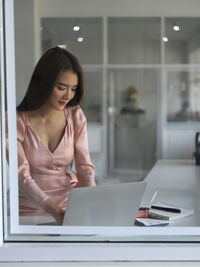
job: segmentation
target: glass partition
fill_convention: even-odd
[[[110,116],[114,116],[113,123],[114,132],[110,131],[110,142],[114,142],[113,151],[112,150],[113,156],[112,170],[121,169],[121,173],[125,173],[129,170],[129,175],[136,176],[144,176],[148,171],[156,162],[156,155],[157,111],[158,111],[157,98],[158,74],[156,70],[132,69],[116,69],[109,71],[109,78],[110,84],[109,89],[113,91],[112,95],[114,96],[114,108],[115,112]]]
[[[42,53],[52,47],[59,45],[63,46],[77,56],[82,64],[102,64],[103,57],[102,44],[102,18],[84,18],[77,17],[73,18],[42,18],[41,26],[42,38]]]
[[[103,114],[102,109],[103,90],[102,79],[102,70],[97,68],[93,68],[93,70],[89,70],[85,69],[84,74],[84,89],[85,87],[83,100],[81,106],[83,109],[86,115],[87,119],[89,123],[102,123],[102,118]]]
[[[148,18],[144,17],[142,18],[134,17],[118,18],[108,18],[108,60],[109,64],[160,64],[160,31],[161,29],[160,18]]]
[[[165,51],[166,55],[165,64],[200,64],[200,39],[199,32],[200,22],[200,18],[195,17],[189,18],[174,17],[172,18],[165,18],[165,34],[168,40],[165,43]]]
[[[200,109],[199,105],[200,101],[200,92],[199,88],[200,84],[200,71],[169,71],[167,74],[167,85],[168,83],[167,92],[167,121],[171,123],[195,123],[200,122]]]

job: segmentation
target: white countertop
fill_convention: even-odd
[[[189,160],[161,160],[157,162],[157,163],[147,176],[145,180],[143,180],[147,182],[147,191],[142,202],[144,206],[149,200],[151,194],[152,197],[152,192],[158,191],[156,196],[155,201],[162,201],[177,205],[184,208],[193,209],[195,213],[191,216],[179,219],[168,227],[181,226],[200,226],[200,166],[196,166],[194,162]]]

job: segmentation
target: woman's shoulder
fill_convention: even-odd
[[[26,126],[27,124],[25,114],[27,113],[24,111],[18,111],[17,109],[16,113],[17,127],[17,135],[19,140],[23,141],[25,137],[26,133]]]
[[[79,105],[75,105],[77,106],[73,106],[69,108],[70,110],[71,115],[73,120],[75,124],[78,124],[85,121],[86,119],[85,115],[83,111]]]
[[[25,127],[24,113],[20,111],[16,110],[16,115],[17,129],[18,131],[24,129]],[[8,112],[6,111],[5,113],[6,127],[8,127]]]
[[[17,109],[16,114],[17,126],[18,130],[20,129],[24,129],[24,131],[28,123],[27,122],[26,115],[26,111],[18,111]]]
[[[85,117],[85,115],[82,109],[79,105],[77,105],[75,106],[69,107],[70,111],[70,113],[73,115],[71,116],[78,118],[76,119],[80,118],[80,119],[84,117]]]
[[[27,112],[23,111],[20,111],[16,110],[16,118],[18,122],[24,122],[25,118],[25,113]]]

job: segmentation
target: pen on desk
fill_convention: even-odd
[[[164,207],[152,205],[151,208],[154,209],[166,211],[168,212],[181,213],[181,210],[179,209],[167,207]]]
[[[151,205],[151,204],[154,200],[158,192],[159,191],[156,191],[152,198],[150,202],[150,207]]]

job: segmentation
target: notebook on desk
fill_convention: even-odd
[[[193,215],[194,211],[193,209],[188,209],[172,204],[164,202],[156,202],[149,211],[148,217],[150,218],[162,220],[168,220],[170,221],[180,219],[189,216]],[[153,207],[158,207],[175,209],[179,209],[180,212],[172,212],[165,210],[154,209]]]
[[[137,213],[145,190],[146,184],[145,182],[134,182],[132,183],[125,183],[92,187],[73,188],[70,193],[65,215],[64,218],[63,225],[84,226],[133,226],[135,219]]]

